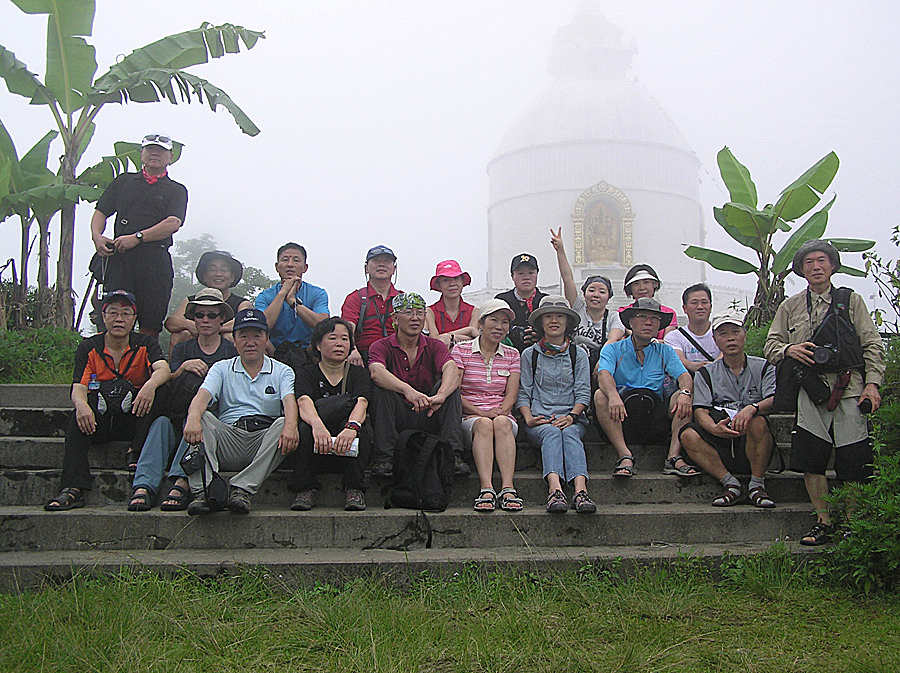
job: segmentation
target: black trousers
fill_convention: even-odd
[[[75,419],[75,410],[71,412],[67,425],[60,489],[71,487],[87,490],[91,490],[92,482],[88,457],[88,452],[91,446],[111,441],[129,441],[133,450],[139,454],[146,438],[151,425],[165,407],[164,395],[157,391],[151,410],[144,417],[138,417],[132,414],[113,414],[97,419],[96,431],[90,435],[84,434],[79,428]]]
[[[406,429],[419,429],[436,435],[447,441],[457,455],[462,455],[463,450],[461,426],[462,412],[461,397],[458,389],[451,394],[437,412],[429,417],[426,412],[415,412],[403,396],[398,393],[384,389],[376,385],[373,389],[373,422],[375,438],[375,462],[392,462],[399,431]],[[439,380],[429,394],[434,394],[440,387]]]
[[[359,433],[359,455],[355,457],[315,453],[312,429],[310,425],[301,420],[299,424],[299,446],[287,459],[288,464],[294,466],[290,482],[293,490],[297,492],[319,488],[317,476],[323,473],[337,473],[342,475],[342,488],[346,490],[351,489],[365,490],[364,471],[371,459],[372,451],[372,442],[366,427]],[[347,419],[342,420],[323,421],[333,438],[343,429]]]

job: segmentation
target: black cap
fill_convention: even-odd
[[[521,253],[512,258],[510,269],[510,273],[514,272],[520,265],[526,264],[535,268],[535,270],[539,270],[538,262],[536,257],[527,253]]]

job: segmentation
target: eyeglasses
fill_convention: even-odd
[[[104,315],[112,319],[122,318],[127,319],[131,318],[135,316],[135,312],[129,310],[119,311],[115,311],[105,310]]]
[[[193,316],[197,319],[201,319],[206,318],[213,319],[218,318],[221,314],[221,312],[211,312],[207,313],[199,312],[195,312]]]
[[[409,316],[424,317],[426,313],[425,309],[403,309],[405,310],[395,311],[395,313],[400,315]]]
[[[653,314],[635,314],[631,319],[632,321],[637,320],[645,322],[661,321],[661,316]]]
[[[154,143],[158,142],[166,144],[170,144],[173,140],[169,137],[164,135],[156,134],[150,134],[143,137],[143,142]]]

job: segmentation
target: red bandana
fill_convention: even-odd
[[[144,178],[148,184],[153,185],[162,177],[168,176],[166,171],[159,175],[152,175],[147,172],[146,169],[142,167],[142,173]]]

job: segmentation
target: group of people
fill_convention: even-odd
[[[241,263],[225,251],[205,252],[195,272],[204,289],[184,300],[170,317],[158,309],[170,299],[158,276],[172,273],[167,250],[186,213],[187,191],[165,175],[172,151],[171,138],[153,133],[142,141],[143,174],[120,175],[99,201],[91,226],[98,255],[109,263],[101,315],[106,331],[85,340],[77,350],[72,395],[75,411],[67,429],[61,492],[44,507],[59,511],[82,506],[91,482],[86,451],[92,443],[116,437],[130,439],[129,462],[136,470],[129,510],[148,510],[158,498],[162,509],[200,514],[222,508],[246,514],[261,483],[286,459],[292,466],[293,510],[314,508],[318,473],[341,472],[347,510],[365,510],[366,471],[379,478],[391,478],[400,431],[413,428],[436,435],[451,448],[454,475],[468,475],[474,465],[480,486],[473,507],[479,512],[523,510],[514,482],[517,434],[540,446],[549,512],[594,513],[583,436],[592,421],[618,454],[612,476],[626,480],[637,472],[632,444],[668,443],[663,473],[688,478],[710,473],[723,484],[714,506],[732,506],[746,499],[759,509],[775,507],[764,480],[774,442],[766,419],[776,398],[793,381],[797,418],[791,453],[791,468],[802,471],[818,521],[802,542],[821,545],[832,535],[824,473],[833,450],[838,480],[863,480],[870,474],[871,452],[864,411],[877,409],[885,362],[882,342],[859,294],[832,287],[831,276],[840,266],[839,252],[826,241],[808,241],[796,254],[792,268],[809,286],[780,306],[765,344],[766,359],[745,355],[744,316],[732,311],[712,315],[711,289],[701,283],[684,289],[681,306],[688,325],[678,326],[676,312],[654,298],[662,283],[653,267],[640,263],[627,271],[622,290],[633,301],[618,311],[607,306],[614,289],[608,277],[591,275],[578,288],[559,231],[549,233],[562,283],[562,295],[547,295],[538,288],[539,260],[526,252],[515,256],[509,265],[513,288],[475,308],[461,297],[472,278],[452,259],[439,262],[428,286],[441,297],[429,306],[421,295],[394,287],[397,256],[384,244],[368,249],[364,262],[366,285],[346,295],[338,315],[330,316],[328,292],[303,280],[308,267],[307,249],[290,241],[277,250],[275,268],[280,281],[249,301],[230,292],[242,275]],[[156,340],[164,319],[174,345],[169,365]],[[103,237],[106,219],[116,213],[115,239]],[[166,469],[172,484],[159,498]],[[218,471],[236,472],[226,484]],[[750,475],[746,491],[736,475]]]

